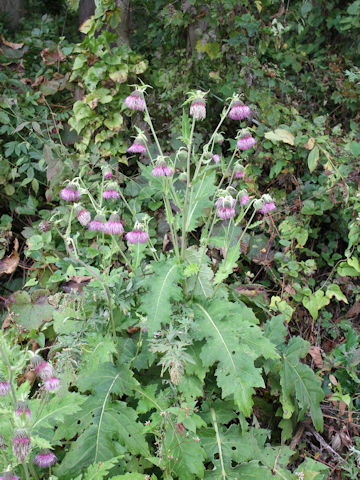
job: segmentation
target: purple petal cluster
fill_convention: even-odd
[[[4,380],[2,381],[0,381],[0,396],[6,396],[9,390],[9,386],[10,386],[8,381]]]
[[[108,234],[117,235],[121,234],[125,231],[124,230],[122,223],[121,223],[119,215],[115,214],[112,214],[107,222],[105,222],[103,229],[104,233]]]
[[[116,199],[120,198],[120,194],[115,190],[111,189],[107,189],[103,191],[102,197],[105,199]]]
[[[0,475],[0,480],[19,480],[20,477],[16,475],[11,472],[5,472]]]
[[[139,91],[135,90],[125,99],[125,104],[130,110],[137,111],[144,111],[146,106],[145,101],[143,94]]]
[[[236,213],[234,207],[236,203],[236,200],[230,196],[225,196],[227,197],[221,197],[216,201],[215,205],[217,208],[217,216],[222,219],[227,220],[234,217]]]
[[[247,135],[238,139],[237,146],[239,149],[240,150],[246,150],[251,148],[255,145],[256,141],[255,140],[251,135]]]
[[[248,203],[250,199],[249,195],[243,195],[240,201],[241,205],[244,206]]]
[[[88,228],[91,232],[92,231],[102,232],[104,228],[104,219],[102,216],[98,215],[88,224]]]
[[[128,232],[125,236],[126,240],[131,244],[137,244],[141,243],[142,244],[146,243],[149,239],[149,237],[148,233],[141,230],[135,230]]]
[[[276,209],[276,206],[274,202],[266,202],[259,210],[259,212],[263,214],[266,214]]]
[[[49,451],[45,451],[47,452],[41,452],[35,456],[34,461],[33,459],[34,464],[35,464],[42,468],[47,468],[55,464],[57,460],[56,456],[53,452]]]
[[[215,164],[216,162],[216,164],[220,163],[220,155],[218,154],[214,154],[212,158]]]
[[[229,113],[229,117],[234,120],[241,120],[248,117],[250,115],[251,111],[249,107],[245,105],[244,105],[240,102],[234,102],[234,104],[231,109]]]
[[[89,211],[85,209],[82,209],[78,212],[77,216],[79,223],[83,226],[87,226],[91,220],[91,215]]]
[[[23,463],[26,459],[30,452],[31,446],[31,441],[27,430],[23,429],[16,429],[14,433],[13,444],[13,453],[19,461]]]
[[[73,202],[80,199],[80,194],[78,190],[74,186],[68,185],[68,186],[61,190],[60,195],[62,199],[69,202]]]
[[[128,148],[127,152],[130,153],[144,153],[146,152],[146,148],[143,144],[135,142]]]
[[[111,171],[109,170],[108,169],[105,173],[104,177],[106,178],[104,179],[111,179],[113,175]]]
[[[155,167],[152,171],[152,175],[155,177],[167,177],[172,176],[174,172],[173,169],[164,163],[156,166]]]
[[[32,363],[34,367],[36,373],[41,379],[44,383],[45,390],[51,391],[56,390],[60,385],[60,381],[54,374],[53,367],[49,363],[45,361],[40,357],[36,355],[32,359]]]

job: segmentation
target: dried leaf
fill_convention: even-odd
[[[315,346],[311,346],[309,349],[309,353],[311,356],[317,368],[323,368],[323,361],[320,347]]]
[[[350,318],[357,316],[360,314],[360,301],[358,301],[354,303],[348,311],[347,313],[347,317]]]
[[[17,50],[23,47],[24,45],[24,43],[16,43],[10,42],[5,39],[3,35],[1,35],[1,40],[3,44],[15,50]]]
[[[15,237],[14,245],[14,249],[12,253],[8,256],[7,256],[0,260],[0,275],[5,274],[9,274],[13,273],[16,269],[19,263],[20,259],[18,253],[18,246],[19,246],[17,237],[16,239]]]
[[[57,49],[46,48],[41,51],[40,54],[43,60],[46,65],[52,65],[65,60],[66,58],[59,47],[57,47]]]
[[[315,144],[315,139],[312,137],[310,137],[308,141],[305,143],[304,147],[309,150],[312,150],[314,148]]]

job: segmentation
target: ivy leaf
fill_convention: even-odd
[[[304,297],[302,302],[304,306],[308,309],[314,320],[317,320],[319,310],[330,303],[330,301],[329,297],[325,296],[324,292],[323,291],[319,289],[313,294],[308,297]]]
[[[181,278],[181,273],[180,266],[176,263],[174,259],[164,259],[160,261],[152,263],[154,275],[148,275],[144,283],[144,287],[149,291],[143,296],[142,303],[142,311],[147,314],[148,327],[149,335],[160,329],[162,323],[165,324],[169,323],[171,312],[171,300],[179,300],[181,297],[181,288],[177,285]]]
[[[346,297],[341,290],[338,284],[332,284],[327,288],[326,295],[329,298],[335,297],[339,301],[344,301],[347,305],[348,303],[348,301]]]
[[[252,311],[241,302],[233,303],[214,299],[209,305],[194,304],[196,323],[198,329],[194,334],[197,340],[206,339],[206,343],[202,348],[200,356],[204,366],[210,366],[217,363],[216,375],[218,384],[222,391],[222,399],[232,395],[237,406],[245,416],[249,416],[252,411],[254,388],[264,386],[261,369],[255,367],[254,360],[262,355],[268,358],[276,358],[277,354],[273,345],[263,334],[260,328],[255,325],[256,319]],[[254,324],[249,323],[253,317],[255,319]]]
[[[320,431],[323,429],[323,419],[320,404],[324,397],[324,393],[321,387],[321,381],[307,365],[301,363],[299,359],[305,357],[309,349],[309,343],[299,337],[293,337],[290,341],[283,354],[283,359],[280,371],[280,381],[282,388],[282,393],[280,398],[283,405],[284,413],[284,418],[289,418],[294,411],[295,407],[295,397],[301,409],[310,409],[311,416],[316,429]]]

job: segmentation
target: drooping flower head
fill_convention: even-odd
[[[109,234],[114,234],[118,235],[123,233],[124,229],[122,223],[121,223],[119,215],[114,212],[114,213],[110,215],[109,220],[105,222],[103,229],[104,233]]]
[[[243,179],[245,176],[245,171],[244,167],[240,164],[236,164],[234,170],[234,178],[241,179]]]
[[[9,383],[3,375],[0,375],[0,396],[4,396],[8,393],[10,385]]]
[[[155,177],[168,177],[173,175],[174,171],[166,162],[162,156],[159,156],[156,161],[155,167],[152,171],[152,175]]]
[[[9,471],[7,472],[5,472],[0,475],[0,480],[19,480],[20,477],[14,474],[13,472]]]
[[[14,431],[13,446],[13,453],[16,457],[22,464],[26,459],[29,454],[31,447],[31,442],[29,434],[26,429],[21,428]]]
[[[53,391],[60,387],[60,379],[53,375],[52,376],[45,379],[44,380],[44,386],[47,391]]]
[[[120,195],[118,191],[118,186],[116,183],[112,182],[112,183],[107,184],[102,194],[102,197],[105,199],[116,199],[120,198]]]
[[[34,368],[36,374],[43,380],[47,378],[53,374],[53,367],[41,357],[39,355],[35,355],[31,358],[31,362]]]
[[[138,135],[135,139],[133,144],[128,148],[127,152],[130,153],[145,153],[146,151],[146,145],[145,147],[146,141],[146,137],[143,135]]]
[[[220,161],[221,159],[219,154],[215,154],[212,156],[212,160],[217,164],[221,162]]]
[[[126,240],[131,244],[142,244],[146,243],[149,239],[150,238],[146,230],[146,229],[145,225],[139,222],[136,222],[132,231],[128,232],[125,236]]]
[[[222,145],[223,144],[225,139],[223,135],[221,134],[223,133],[216,133],[214,137],[214,142],[220,144],[218,145]]]
[[[93,231],[102,232],[104,228],[105,218],[101,215],[96,215],[94,219],[95,220],[90,221],[88,225],[88,230]]]
[[[237,146],[239,150],[246,150],[251,148],[255,145],[256,141],[251,135],[247,129],[244,129],[240,131],[240,134],[237,142]]]
[[[51,229],[52,227],[52,223],[50,221],[46,220],[43,220],[39,223],[38,228],[41,233],[45,233]]]
[[[19,417],[24,413],[25,413],[25,417],[29,420],[31,420],[32,416],[31,412],[26,401],[18,401],[16,406],[15,413],[16,416]]]
[[[251,112],[250,108],[246,105],[245,105],[240,101],[235,101],[232,106],[229,113],[228,117],[234,120],[241,120],[248,117],[249,116]]]
[[[250,197],[247,192],[246,190],[241,190],[238,195],[240,200],[240,203],[243,207],[244,206],[250,201]]]
[[[235,211],[234,207],[236,203],[236,201],[231,195],[227,194],[226,194],[222,196],[215,202],[215,206],[217,207],[217,216],[225,220],[232,218],[235,216]]]
[[[108,180],[112,178],[113,176],[113,174],[109,167],[106,167],[106,168],[104,172],[104,178]]]
[[[206,104],[205,100],[206,92],[204,92],[200,90],[196,90],[188,93],[189,97],[189,101],[191,101],[190,110],[190,116],[191,116],[196,120],[204,120],[206,116]]]
[[[62,199],[68,202],[72,202],[76,201],[80,199],[80,193],[77,188],[73,183],[69,183],[65,188],[61,190],[60,195]]]
[[[260,212],[258,213],[264,214],[264,215],[276,209],[276,206],[274,201],[270,195],[266,194],[264,194],[258,201],[254,203],[254,208]]]
[[[129,109],[135,111],[144,111],[146,106],[144,96],[142,92],[138,90],[134,90],[125,100],[124,102]]]
[[[48,450],[43,450],[38,454],[36,455],[33,461],[34,463],[35,464],[42,468],[47,468],[55,464],[57,460],[57,459],[56,455],[52,452]]]
[[[91,215],[89,211],[81,206],[82,205],[76,205],[75,208],[75,213],[79,222],[82,226],[87,226],[88,224],[91,220]]]

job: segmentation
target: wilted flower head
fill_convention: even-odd
[[[136,111],[144,111],[146,106],[144,97],[142,92],[138,90],[134,90],[127,98],[126,96],[125,102],[126,106],[131,110]]]
[[[201,120],[205,119],[206,115],[206,104],[204,99],[202,98],[196,98],[198,99],[193,100],[190,107],[190,115],[196,120]]]
[[[105,199],[116,199],[120,198],[120,195],[117,190],[118,188],[117,184],[113,182],[111,183],[110,183],[106,186],[104,192],[103,190],[102,197]]]
[[[230,195],[224,195],[226,196],[221,196],[215,203],[216,208],[217,206],[217,216],[225,220],[232,218],[235,216],[235,211],[234,207],[236,203],[236,200]]]
[[[35,355],[31,358],[31,362],[37,375],[43,380],[47,378],[53,374],[53,370],[52,366],[41,357],[39,355]]]
[[[212,158],[213,160],[216,164],[220,163],[220,161],[221,159],[219,154],[214,154]]]
[[[250,108],[242,103],[241,101],[235,101],[232,106],[229,113],[229,117],[234,120],[241,120],[249,116],[251,112]]]
[[[143,136],[145,135],[138,135],[135,139],[133,144],[128,148],[127,152],[130,153],[144,153],[146,152],[146,148],[145,144],[146,138]]]
[[[6,472],[5,472],[0,475],[0,480],[19,480],[20,477],[14,474],[10,471]]]
[[[33,461],[34,463],[35,464],[42,468],[46,468],[51,466],[55,464],[57,460],[57,459],[56,455],[52,452],[48,450],[43,450],[38,454],[36,455]]]
[[[94,219],[88,224],[88,228],[91,232],[92,231],[102,232],[104,227],[105,220],[103,216],[101,215],[96,215]]]
[[[159,157],[156,162],[155,168],[152,171],[152,175],[155,177],[168,177],[172,175],[173,175],[174,171],[171,167],[168,166],[164,159],[164,157],[159,156]]]
[[[62,199],[69,202],[73,202],[80,199],[80,194],[75,184],[69,183],[65,188],[61,190],[60,195]]]
[[[4,396],[8,393],[10,385],[8,381],[2,376],[0,376],[0,396]]]
[[[30,437],[27,430],[21,428],[14,431],[13,446],[13,453],[19,461],[23,463],[26,459],[29,454],[31,446],[31,442]]]
[[[234,169],[234,177],[237,178],[243,179],[245,176],[245,170],[243,166],[239,164],[237,164]]]
[[[146,243],[149,239],[149,234],[145,231],[145,227],[142,223],[136,222],[132,231],[128,232],[125,236],[126,240],[131,244],[137,244],[141,243],[142,244]]]
[[[20,417],[25,411],[25,416],[29,421],[32,417],[31,412],[26,401],[18,401],[16,407],[15,412],[16,416]]]
[[[45,233],[51,229],[52,227],[52,223],[50,221],[46,220],[43,220],[39,223],[38,228],[41,233]]]
[[[119,215],[115,213],[113,213],[109,218],[109,219],[104,225],[103,229],[104,233],[109,234],[121,234],[125,231],[124,230],[122,223],[121,223]]]
[[[87,226],[88,224],[91,220],[91,215],[89,211],[81,206],[82,205],[76,205],[75,208],[75,213],[79,222],[82,226]]]
[[[237,143],[237,147],[241,150],[245,150],[249,149],[254,146],[256,142],[254,138],[252,137],[247,129],[243,129],[240,133],[240,137],[238,139]]]

